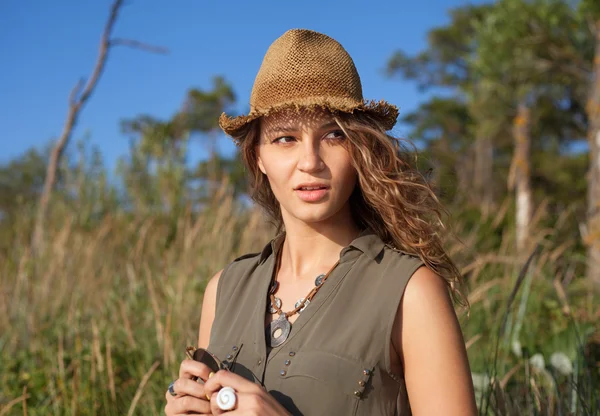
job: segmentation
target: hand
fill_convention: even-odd
[[[165,407],[165,412],[166,416],[183,415],[188,414],[188,412],[193,412],[193,414],[200,414],[211,415],[211,404],[205,394],[205,386],[197,381],[193,380],[193,376],[206,381],[210,376],[211,370],[204,364],[190,359],[182,360],[180,367],[179,377],[174,384],[173,389],[177,395],[173,397],[168,390],[166,394],[167,405]]]
[[[211,410],[213,415],[220,415],[224,413],[233,416],[251,416],[255,415],[270,416],[290,415],[280,403],[261,386],[246,379],[232,372],[226,371],[220,371],[207,380],[204,386],[204,391],[210,399]],[[233,410],[225,412],[218,407],[216,399],[218,392],[221,388],[226,386],[231,387],[236,391],[237,399],[237,403]]]

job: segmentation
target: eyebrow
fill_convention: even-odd
[[[274,133],[290,133],[297,132],[297,128],[275,127],[273,129],[269,129],[269,133],[273,134]],[[322,130],[333,127],[338,127],[337,123],[335,121],[331,121],[331,122],[326,123],[317,128],[320,130]]]

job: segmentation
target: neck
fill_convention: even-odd
[[[339,259],[341,250],[356,238],[360,231],[353,219],[348,206],[346,208],[326,221],[310,223],[291,218],[283,213],[286,235],[282,250],[280,273],[283,279],[288,278],[293,280],[314,279],[318,274],[327,272]]]

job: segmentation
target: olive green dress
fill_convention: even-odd
[[[289,412],[295,415],[410,415],[410,408],[403,378],[391,371],[390,347],[392,327],[401,298],[410,277],[423,264],[421,260],[385,245],[377,235],[367,229],[348,246],[341,250],[339,263],[310,303],[294,322],[288,339],[280,346],[268,351],[266,344],[264,323],[267,306],[267,296],[277,253],[284,239],[284,233],[275,238],[259,253],[242,256],[226,266],[220,278],[217,291],[216,312],[208,349],[227,364],[231,371],[263,385]]]

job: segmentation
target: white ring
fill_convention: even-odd
[[[217,404],[220,409],[225,411],[232,410],[235,406],[237,402],[237,398],[236,393],[234,389],[230,387],[224,387],[217,393]]]

